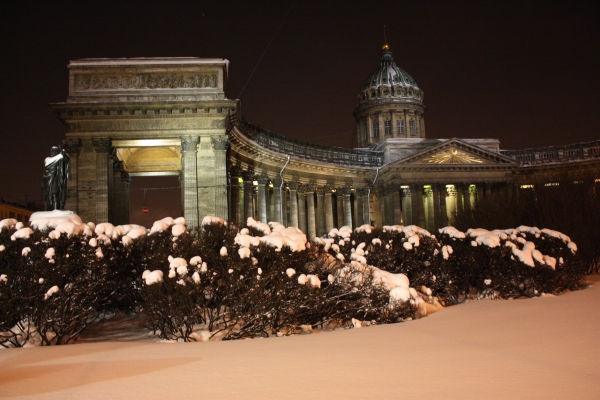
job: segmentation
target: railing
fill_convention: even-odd
[[[380,151],[349,149],[319,145],[288,138],[263,128],[242,118],[237,118],[232,114],[229,123],[237,127],[245,136],[254,141],[261,146],[270,150],[288,155],[310,160],[340,165],[364,167],[379,167],[383,166],[384,153]]]
[[[541,148],[533,148],[521,150],[500,150],[501,154],[520,162],[522,165],[533,164],[540,164],[556,162],[566,162],[576,160],[583,160],[600,158],[600,140],[590,142],[585,142],[561,146],[553,146]]]

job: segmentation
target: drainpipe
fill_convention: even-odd
[[[280,214],[279,219],[282,223],[283,221],[283,211],[282,190],[284,183],[283,177],[283,173],[290,161],[290,157],[288,154],[287,159],[287,160],[280,172],[281,183],[279,188],[280,196]]]
[[[373,186],[374,186],[376,181],[378,177],[378,172],[380,168],[378,166],[376,169],[376,175],[373,181],[369,187],[368,186],[367,197],[367,202],[370,202],[370,191]],[[369,214],[369,218],[370,220],[370,212]],[[371,221],[369,220],[369,225]],[[370,206],[370,203],[369,204]]]

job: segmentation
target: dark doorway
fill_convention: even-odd
[[[149,177],[141,176],[133,176],[130,191],[130,223],[141,225],[149,229],[154,222],[163,218],[168,217],[176,218],[182,216],[181,197],[181,187],[177,176],[153,176]],[[143,208],[147,207],[149,213],[143,214]]]

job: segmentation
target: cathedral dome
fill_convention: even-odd
[[[394,61],[388,45],[384,44],[379,66],[375,71],[371,73],[361,86],[356,107],[353,114],[356,120],[356,130],[359,147],[368,147],[383,140],[400,138],[419,139],[425,138],[425,128],[424,115],[426,108],[423,99],[424,94],[415,81],[408,73],[397,66]]]
[[[361,90],[359,96],[359,104],[364,102],[375,101],[387,98],[422,103],[423,97],[423,92],[419,89],[415,80],[405,71],[397,66],[393,59],[392,53],[389,51],[387,46],[384,46],[384,50],[381,55],[380,65],[378,69],[371,73],[361,86]]]

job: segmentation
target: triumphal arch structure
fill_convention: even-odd
[[[237,101],[227,99],[224,94],[229,61],[220,59],[180,58],[139,58],[135,59],[85,59],[73,61],[69,64],[69,94],[66,102],[50,104],[67,129],[64,145],[71,159],[73,179],[69,182],[66,208],[75,211],[85,220],[123,224],[129,222],[129,183],[132,176],[179,175],[182,191],[182,207],[184,215],[191,225],[196,225],[200,215],[228,216],[227,193],[226,151],[227,147],[226,118],[237,109]]]

